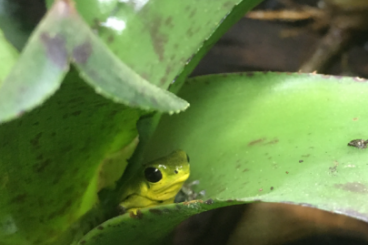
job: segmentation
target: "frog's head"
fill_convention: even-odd
[[[184,182],[188,179],[190,172],[189,157],[184,151],[180,150],[176,150],[169,155],[144,165],[144,178],[147,185],[147,197],[153,200],[166,200],[172,198],[174,198],[181,188]]]

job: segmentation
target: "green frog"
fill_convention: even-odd
[[[136,213],[138,209],[160,205],[173,203],[176,195],[180,190],[190,174],[189,156],[183,150],[177,150],[168,155],[143,165],[142,170],[137,172],[137,174],[131,178],[122,196],[122,201],[120,204],[126,211]]]

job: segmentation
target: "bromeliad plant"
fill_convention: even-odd
[[[365,127],[368,116],[365,104],[368,87],[364,80],[357,79],[306,74],[249,73],[205,76],[184,81],[201,58],[217,39],[248,10],[255,6],[260,0],[182,1],[158,0],[142,1],[88,1],[56,0],[49,1],[50,9],[19,55],[1,35],[0,44],[1,56],[4,61],[0,73],[0,244],[127,244],[160,244],[178,223],[195,214],[219,207],[258,201],[302,204],[367,220],[368,208],[363,194],[367,192],[365,150],[346,146],[352,140],[366,137]],[[206,190],[205,196],[200,200],[143,209],[136,215],[126,214],[114,217],[125,178],[144,161],[165,155],[176,149],[184,149],[191,157],[191,180],[200,180],[196,190]],[[127,169],[127,159],[135,152]],[[138,128],[140,143],[136,149]],[[174,79],[170,91],[166,90]]]

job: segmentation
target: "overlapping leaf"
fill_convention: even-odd
[[[2,60],[2,64],[0,67],[0,86],[7,75],[10,71],[16,60],[18,56],[18,54],[16,50],[8,43],[4,36],[2,32],[0,30],[0,60]]]
[[[353,139],[367,139],[366,127],[368,115],[366,108],[368,101],[365,96],[368,92],[368,84],[363,80],[359,79],[302,74],[247,73],[243,74],[207,76],[192,79],[184,86],[179,95],[190,102],[192,106],[186,113],[170,116],[164,116],[148,148],[147,160],[166,154],[177,148],[186,150],[191,159],[191,180],[200,180],[199,185],[195,187],[195,191],[206,190],[203,203],[185,206],[173,211],[175,206],[161,206],[151,210],[143,210],[141,219],[130,219],[128,214],[105,223],[85,237],[86,244],[113,244],[117,241],[134,239],[136,243],[148,241],[151,237],[152,244],[160,244],[166,237],[170,229],[192,214],[202,212],[207,203],[215,203],[214,207],[256,201],[290,203],[309,206],[351,216],[368,222],[368,207],[365,196],[368,191],[366,149],[360,149],[346,145]],[[161,230],[149,230],[153,222],[155,227],[167,227]],[[136,237],[141,228],[145,235]],[[125,232],[135,226],[140,227],[131,232]],[[228,202],[229,198],[238,202]],[[162,219],[164,213],[168,218]]]
[[[96,203],[99,165],[107,161],[117,162],[116,155],[125,165],[129,150],[124,151],[136,136],[135,124],[141,112],[113,102],[94,92],[98,92],[115,101],[142,108],[171,112],[184,109],[187,103],[147,82],[143,77],[159,86],[166,87],[179,71],[185,68],[186,60],[196,53],[206,39],[221,25],[223,17],[237,5],[240,1],[222,1],[212,5],[207,3],[208,9],[198,8],[201,12],[196,14],[193,8],[189,15],[183,15],[174,11],[188,12],[186,6],[195,5],[197,1],[186,2],[184,8],[173,8],[171,1],[157,1],[148,2],[141,12],[129,16],[139,21],[129,24],[133,31],[118,42],[114,42],[115,48],[111,48],[124,62],[119,61],[96,37],[79,17],[70,1],[60,0],[54,5],[29,41],[17,63],[0,88],[0,158],[1,177],[0,224],[0,239],[3,244],[67,244],[71,239],[60,240],[63,232],[68,230],[78,219]],[[161,14],[166,14],[168,24],[172,14],[176,24],[165,31],[173,49],[164,52],[165,62],[158,61],[156,49],[152,45],[145,46],[147,33],[154,35],[153,29],[140,29],[142,20],[150,20]],[[114,18],[114,9],[102,8],[98,7],[99,14],[90,14],[86,21],[97,20],[96,32],[108,42],[116,36],[109,35],[108,27],[99,22],[99,18]],[[192,31],[187,27],[192,27],[204,24],[203,33],[199,28],[195,39],[182,42],[184,33]],[[81,0],[76,2],[79,11],[84,15],[83,10],[89,11],[95,4]],[[73,68],[60,84],[68,70],[70,62],[74,63],[85,81],[84,82]],[[119,3],[120,9],[135,8],[132,3]],[[161,34],[151,39],[159,46]],[[179,50],[180,56],[173,64],[171,59]],[[251,1],[244,10],[253,6],[257,1]],[[164,13],[154,13],[166,5]],[[104,1],[105,6],[119,1]],[[24,115],[20,119],[6,122],[19,116]],[[148,70],[151,75],[147,76],[143,70]],[[235,19],[241,17],[242,13],[238,13]],[[228,26],[219,29],[224,32]],[[93,89],[85,84],[86,80]],[[183,22],[186,26],[177,26]]]
[[[18,61],[5,80],[0,88],[0,121],[8,121],[41,104],[58,89],[69,67],[70,60],[74,63],[85,80],[99,93],[117,102],[144,109],[151,109],[166,112],[178,112],[188,107],[188,103],[182,100],[171,93],[161,89],[145,80],[129,67],[118,59],[92,32],[88,26],[79,16],[75,10],[72,1],[62,0],[56,2],[29,40]]]

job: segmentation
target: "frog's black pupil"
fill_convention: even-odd
[[[162,178],[162,174],[160,170],[156,168],[152,167],[147,167],[144,172],[146,180],[150,182],[155,183],[159,182]]]
[[[187,161],[189,164],[190,160],[190,159],[188,155],[187,156]]]
[[[175,174],[178,174],[178,170],[174,170]]]

